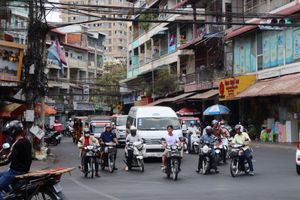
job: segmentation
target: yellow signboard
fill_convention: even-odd
[[[244,75],[246,76],[241,76],[224,79],[219,81],[219,100],[221,101],[228,100],[232,100],[240,93],[246,89],[256,81],[256,76],[254,75]]]

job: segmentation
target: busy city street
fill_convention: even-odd
[[[70,175],[65,174],[61,182],[64,194],[70,199],[109,200],[138,200],[142,199],[147,200],[162,199],[166,200],[183,199],[203,199],[212,200],[219,199],[242,200],[265,199],[280,200],[285,199],[294,200],[299,199],[299,176],[296,174],[294,160],[295,150],[294,146],[273,146],[255,143],[253,146],[254,150],[254,158],[255,176],[243,176],[232,178],[229,169],[229,165],[219,167],[220,173],[204,175],[195,173],[198,155],[184,155],[184,160],[182,164],[182,171],[179,175],[178,181],[167,179],[160,169],[161,164],[160,160],[147,160],[144,174],[138,171],[124,172],[123,149],[118,148],[118,153],[117,164],[118,170],[111,174],[107,171],[101,171],[101,177],[92,179],[84,177],[78,167],[80,163],[78,155],[78,150],[72,142],[70,138],[64,138],[61,145],[52,149],[56,159],[51,159],[47,162],[35,162],[32,166],[39,167],[73,167],[77,168]]]

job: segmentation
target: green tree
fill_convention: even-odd
[[[119,81],[125,79],[126,77],[126,67],[125,63],[119,62],[111,62],[109,61],[104,63],[103,70],[103,74],[99,77],[97,79],[97,91],[99,91],[103,93],[109,93],[120,94],[120,90]],[[110,106],[114,106],[121,102],[120,96],[109,96],[103,95],[97,99],[98,103],[104,104]]]
[[[179,80],[176,74],[171,74],[168,68],[165,68],[158,71],[154,79],[154,92],[156,96],[165,96],[178,90],[179,88]],[[147,93],[152,93],[152,84],[148,84],[145,88],[144,91]]]

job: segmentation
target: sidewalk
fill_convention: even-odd
[[[260,141],[253,141],[251,142],[253,146],[260,147],[276,148],[287,149],[291,149],[296,150],[297,146],[297,143],[276,143],[264,142],[264,143]]]
[[[31,167],[31,171],[36,170],[51,168],[53,168],[56,162],[56,157],[53,155],[49,155],[48,154],[47,159],[40,161],[42,160],[33,160],[32,163]]]

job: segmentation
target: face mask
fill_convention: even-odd
[[[89,137],[91,135],[89,134],[84,134],[85,137]]]

